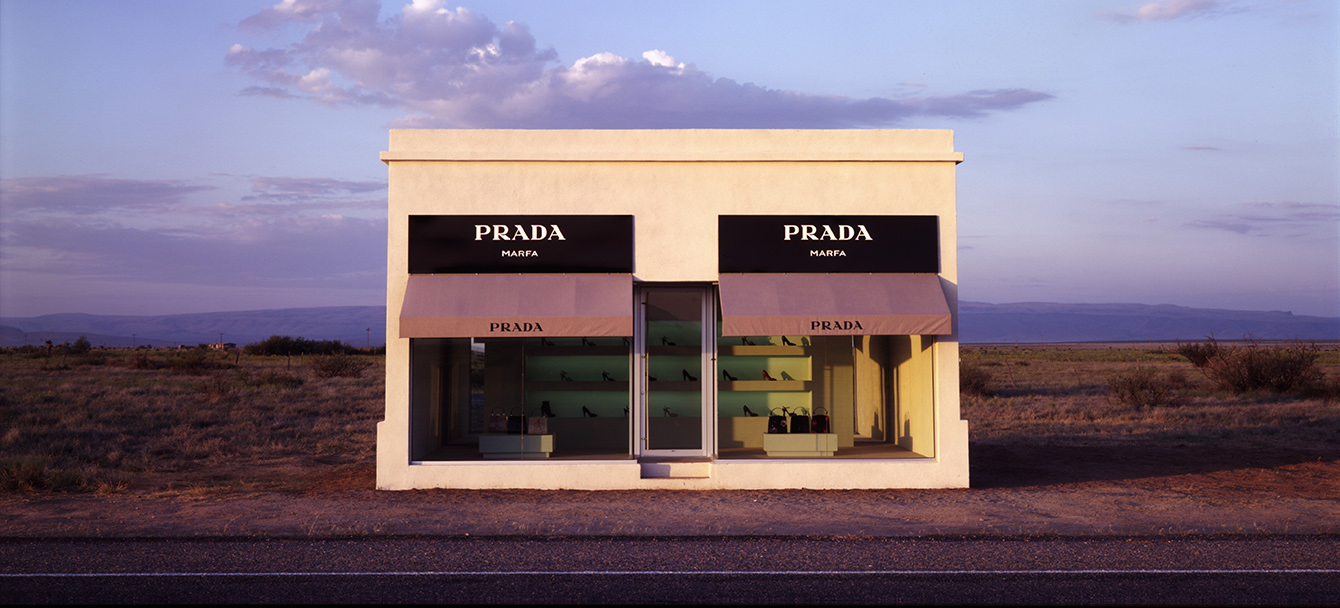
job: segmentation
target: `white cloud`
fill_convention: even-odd
[[[525,24],[510,22],[501,27],[467,8],[450,9],[442,0],[416,0],[387,21],[376,20],[376,3],[294,0],[265,9],[241,22],[243,29],[264,30],[285,26],[307,29],[301,40],[289,46],[258,50],[237,43],[226,53],[225,62],[259,81],[242,93],[282,98],[303,98],[328,104],[378,105],[406,111],[394,126],[550,128],[795,127],[823,128],[893,126],[915,116],[973,117],[1016,108],[1052,97],[1045,93],[1016,88],[957,94],[860,99],[779,90],[713,77],[659,49],[646,51],[638,60],[604,52],[579,59],[568,66],[558,65],[555,50],[539,48]]]
[[[1214,14],[1227,11],[1229,7],[1223,2],[1219,0],[1158,0],[1144,3],[1132,10],[1112,11],[1105,13],[1105,18],[1124,23],[1132,23],[1173,20],[1181,18]]]

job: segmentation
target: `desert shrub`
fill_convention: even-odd
[[[86,471],[77,469],[54,467],[47,458],[30,456],[19,458],[7,458],[0,461],[0,491],[9,492],[58,491],[73,491],[86,492],[95,489],[96,481],[89,476]]]
[[[67,352],[71,354],[84,354],[89,352],[92,350],[92,346],[90,342],[85,336],[81,335],[74,343],[66,347]]]
[[[308,362],[308,366],[318,378],[345,377],[358,377],[371,365],[371,361],[358,356],[345,353],[339,353],[314,357]]]
[[[167,367],[174,372],[188,374],[204,374],[207,370],[217,367],[217,361],[210,358],[209,351],[202,349],[191,349],[180,352],[177,356],[170,357],[167,363]]]
[[[1208,342],[1198,343],[1178,344],[1177,353],[1190,361],[1195,368],[1204,368],[1212,358],[1218,354],[1218,345],[1211,335]]]
[[[268,386],[282,388],[297,388],[303,385],[305,382],[302,378],[295,376],[272,371],[266,371],[253,380],[252,384],[259,387]]]
[[[965,361],[960,363],[960,392],[964,394],[984,396],[990,395],[993,391],[994,379],[991,373],[982,365]]]
[[[1222,389],[1238,394],[1259,391],[1282,393],[1293,391],[1303,391],[1323,383],[1324,377],[1317,363],[1321,351],[1316,345],[1297,342],[1281,345],[1271,346],[1262,344],[1260,340],[1249,337],[1242,346],[1230,347],[1221,346],[1211,340],[1215,353],[1206,363],[1203,368],[1207,376]]]
[[[287,356],[298,355],[327,355],[354,352],[354,347],[337,340],[312,340],[299,337],[294,338],[286,335],[274,335],[262,341],[245,345],[243,351],[249,355]]]
[[[1141,408],[1179,405],[1185,402],[1185,397],[1175,386],[1175,381],[1161,376],[1154,367],[1138,365],[1109,375],[1108,382],[1111,398],[1121,403]]]

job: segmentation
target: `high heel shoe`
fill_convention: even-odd
[[[606,381],[614,382],[616,381],[608,372],[604,371],[602,371],[602,378]]]
[[[553,343],[549,341],[545,337],[541,337],[541,345],[546,346],[554,346],[554,343]]]
[[[563,381],[573,381],[573,380],[565,371],[561,370],[560,371],[560,380]]]
[[[762,370],[762,375],[765,380],[770,381],[776,381],[776,378],[771,377],[766,370]]]
[[[663,410],[666,417],[677,417],[678,415],[677,413],[673,412],[667,407],[666,406]]]
[[[628,346],[630,345],[630,341],[628,337],[622,337],[622,342],[624,346]]]
[[[543,401],[541,407],[541,413],[544,417],[549,418],[555,417],[555,414],[551,411],[550,402],[548,401]]]
[[[648,379],[649,381],[654,382],[658,381],[657,377],[651,376],[649,374]]]
[[[753,345],[755,344],[746,337],[742,337],[741,339],[742,341],[742,345]]]
[[[729,374],[728,371],[723,369],[722,372],[725,379],[729,381],[736,381],[737,379]]]
[[[693,376],[686,370],[682,370],[683,376],[683,381],[696,381],[699,379]]]
[[[676,346],[675,342],[671,341],[670,341],[664,336],[662,336],[661,341],[662,339],[662,344],[665,346]]]
[[[626,407],[623,408],[624,416],[626,418],[627,418],[629,414],[629,409]]]
[[[789,340],[786,336],[782,336],[782,344],[786,346],[795,346],[795,344],[789,341]]]
[[[784,371],[780,373],[781,380],[792,381],[796,379],[788,373]]]
[[[743,406],[743,410],[745,414],[749,417],[757,417],[758,415],[750,410],[747,406]]]
[[[595,346],[595,344],[587,339],[586,337],[582,337],[581,342],[583,346]]]
[[[583,417],[592,417],[590,418],[599,417],[595,413],[591,412],[586,406],[582,406]]]

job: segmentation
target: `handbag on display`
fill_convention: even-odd
[[[811,418],[811,424],[812,432],[817,433],[829,433],[831,429],[830,418],[825,408],[820,407],[816,407]]]
[[[525,433],[531,435],[543,435],[548,434],[548,418],[543,415],[543,412],[537,409],[531,412],[530,416],[526,418],[526,429]]]
[[[811,422],[808,409],[802,407],[798,407],[795,413],[790,413],[790,434],[811,433]]]
[[[783,434],[787,433],[787,418],[785,408],[779,414],[777,408],[770,409],[768,420],[767,433],[772,434]]]
[[[494,434],[502,434],[507,432],[507,417],[501,408],[494,408],[489,415],[487,423],[487,433]]]
[[[524,434],[525,428],[525,422],[526,418],[522,409],[518,407],[512,410],[506,417],[506,432],[509,434]]]

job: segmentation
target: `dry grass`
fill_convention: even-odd
[[[374,364],[357,377],[321,377],[304,358],[246,356],[237,352],[99,350],[62,357],[0,348],[0,492],[122,492],[202,495],[233,492],[330,490],[373,487],[375,425],[383,416],[384,365],[381,356],[367,356]],[[964,346],[963,365],[982,372],[983,394],[963,393],[963,414],[970,422],[971,441],[979,445],[1193,445],[1279,447],[1340,454],[1340,401],[1333,390],[1312,396],[1228,393],[1220,390],[1170,345]],[[1111,397],[1110,378],[1138,367],[1150,368],[1176,389],[1181,405],[1135,408]],[[1340,345],[1322,345],[1318,362],[1331,388],[1340,385]]]
[[[975,443],[1030,445],[1117,445],[1133,443],[1267,447],[1340,452],[1340,403],[1335,388],[1340,382],[1340,344],[1321,345],[1318,363],[1328,389],[1307,394],[1233,393],[1217,389],[1215,383],[1176,352],[1176,345],[1142,344],[1103,345],[1098,344],[1034,346],[965,346],[961,349],[963,364],[989,373],[989,394],[962,393],[963,416],[969,420],[971,440]],[[1164,405],[1140,407],[1120,401],[1113,395],[1112,378],[1132,375],[1132,370],[1142,370],[1166,385],[1174,396]]]
[[[374,425],[382,416],[384,369],[381,356],[364,357],[375,364],[356,377],[321,377],[300,358],[260,357],[196,350],[99,350],[58,361],[8,348],[0,352],[0,491],[153,492],[188,492],[228,490],[304,489],[312,475],[346,474],[370,486],[375,440]]]

